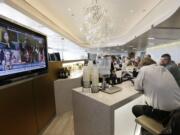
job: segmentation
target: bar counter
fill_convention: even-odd
[[[143,95],[134,90],[133,84],[129,81],[123,83],[115,86],[120,87],[121,87],[122,91],[112,94],[108,94],[103,92],[95,93],[90,93],[84,92],[82,91],[82,87],[74,89],[73,90],[73,105],[74,121],[75,135],[132,135],[134,131],[135,127],[135,118],[132,113],[131,109],[134,105],[139,104],[143,104]]]

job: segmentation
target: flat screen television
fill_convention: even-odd
[[[49,54],[49,61],[56,61],[56,58],[54,53],[50,53],[52,54]]]
[[[22,76],[24,76],[29,74],[42,73],[46,72],[48,68],[47,49],[47,43],[46,36],[36,32],[24,27],[0,17],[0,82]]]
[[[49,61],[61,61],[60,53],[59,52],[55,52],[55,53],[48,54],[49,56]]]
[[[60,53],[59,52],[55,52],[57,53],[54,53],[56,57],[57,62],[58,61],[61,61]]]

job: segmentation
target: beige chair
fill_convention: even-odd
[[[161,135],[161,133],[164,128],[162,124],[155,120],[151,118],[144,115],[141,116],[137,118],[136,117],[136,121],[135,119],[136,123],[140,125],[150,133],[154,135]]]

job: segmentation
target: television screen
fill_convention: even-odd
[[[48,54],[49,58],[49,61],[61,61],[60,53],[59,52],[55,52],[55,53]]]
[[[48,65],[47,56],[47,47],[46,36],[30,30],[24,27],[18,25],[9,21],[5,20],[2,18],[0,18],[0,80],[5,79],[11,78],[27,74],[28,73],[33,73],[41,71],[47,70]]]
[[[55,53],[54,53],[56,57],[57,62],[58,61],[61,61],[60,54],[59,52]]]
[[[56,61],[56,58],[54,53],[50,54],[50,59],[48,60],[52,61]]]

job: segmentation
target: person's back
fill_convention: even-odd
[[[155,61],[150,58],[147,57],[142,60],[140,64],[141,69],[135,81],[135,89],[141,91],[143,91],[146,98],[147,99],[145,99],[148,104],[149,105],[137,105],[133,106],[132,111],[136,118],[142,115],[145,115],[162,123],[165,125],[168,121],[167,120],[169,119],[171,112],[179,108],[180,106],[180,89],[172,74],[165,67],[157,65]],[[180,133],[179,128],[180,130],[179,116],[173,121],[173,125],[176,125],[170,127],[173,132],[177,132],[178,133],[174,135],[179,135]],[[142,133],[147,133],[146,129],[141,128]]]
[[[171,63],[166,66],[165,66],[171,73],[178,84],[180,88],[180,71],[177,65],[173,62],[171,62]]]
[[[138,75],[138,76],[135,83],[135,88],[138,90],[143,90],[146,97],[146,102],[147,100],[148,104],[154,108],[166,111],[170,111],[178,108],[179,106],[180,108],[180,89],[177,84],[175,80],[171,74],[167,69],[162,66],[159,66],[155,64],[153,64],[151,65],[142,67],[140,71],[140,75]]]

